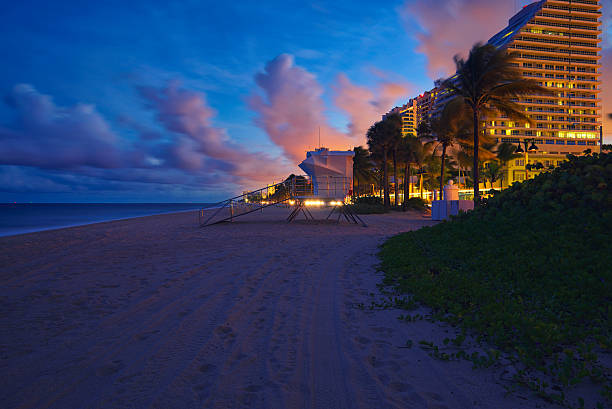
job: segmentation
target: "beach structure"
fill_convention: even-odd
[[[271,206],[284,205],[289,205],[292,209],[287,219],[288,223],[292,221],[301,213],[308,220],[315,220],[312,214],[307,208],[311,206],[332,208],[327,219],[335,215],[338,223],[343,216],[349,222],[366,226],[364,222],[345,205],[346,200],[352,195],[353,177],[353,151],[331,151],[326,148],[319,148],[314,151],[307,152],[306,159],[298,165],[307,174],[303,176],[292,175],[283,182],[245,193],[218,203],[208,208],[201,209],[199,221],[201,227],[231,221],[236,218]]]
[[[352,194],[353,174],[353,163],[354,151],[331,151],[326,148],[320,148],[313,151],[307,152],[307,158],[298,165],[310,178],[313,187],[312,196],[321,199],[341,201]]]
[[[451,216],[458,215],[460,211],[468,211],[474,209],[474,204],[472,200],[459,200],[459,193],[458,186],[451,180],[444,187],[443,200],[435,200],[436,192],[434,190],[434,199],[432,203],[432,210],[431,215],[433,220],[437,221],[446,220]]]

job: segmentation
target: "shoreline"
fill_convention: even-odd
[[[164,212],[141,215],[107,219],[88,222],[63,225],[49,227],[20,230],[19,232],[13,232],[5,233],[0,231],[0,238],[17,236],[36,233],[67,229],[78,227],[87,226],[103,223],[122,221],[162,215],[168,215],[178,213],[198,212],[202,208],[195,208],[195,209]]]

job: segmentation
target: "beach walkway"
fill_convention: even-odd
[[[398,321],[399,311],[355,308],[360,302],[367,306],[377,297],[377,246],[390,235],[432,224],[418,213],[364,216],[369,228],[352,225],[284,223],[288,210],[275,209],[228,224],[198,229],[195,213],[155,216],[18,236],[0,238],[2,385],[0,399],[4,408],[432,408],[523,408],[548,407],[515,395],[503,399],[505,391],[495,370],[472,370],[469,362],[437,362],[415,344],[420,340],[439,341],[454,334],[452,328],[424,321],[408,323]],[[402,349],[409,338],[416,346]]]

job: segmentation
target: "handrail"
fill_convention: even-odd
[[[225,221],[229,221],[236,217],[242,216],[264,208],[291,200],[313,197],[321,197],[337,199],[343,198],[350,194],[351,184],[350,178],[339,176],[326,176],[313,178],[302,176],[296,176],[279,183],[248,192],[242,194],[216,203],[209,207],[200,209],[199,216],[199,221],[201,227],[219,223]],[[256,200],[249,202],[250,197],[257,196],[260,200],[259,205],[254,208],[250,208],[238,214],[234,214],[234,203],[245,204],[252,203],[257,204]],[[220,220],[211,223],[221,212],[229,207],[230,212],[229,217],[224,217]],[[275,192],[268,197],[273,199],[264,202],[261,193],[274,188]],[[210,216],[203,220],[205,210],[215,210]],[[285,187],[285,192],[279,191],[279,187]]]

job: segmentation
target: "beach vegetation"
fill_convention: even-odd
[[[523,365],[514,378],[518,383],[531,387],[547,399],[564,401],[567,390],[589,379],[600,385],[601,399],[609,406],[612,401],[612,369],[605,366],[601,357],[612,352],[612,243],[609,238],[612,227],[612,153],[594,154],[584,156],[568,155],[568,160],[553,170],[497,193],[475,210],[434,226],[396,236],[382,246],[380,254],[385,275],[384,284],[396,294],[412,295],[416,301],[432,308],[434,316],[470,332],[477,340],[486,342]],[[474,358],[474,362],[487,367],[498,354]]]

